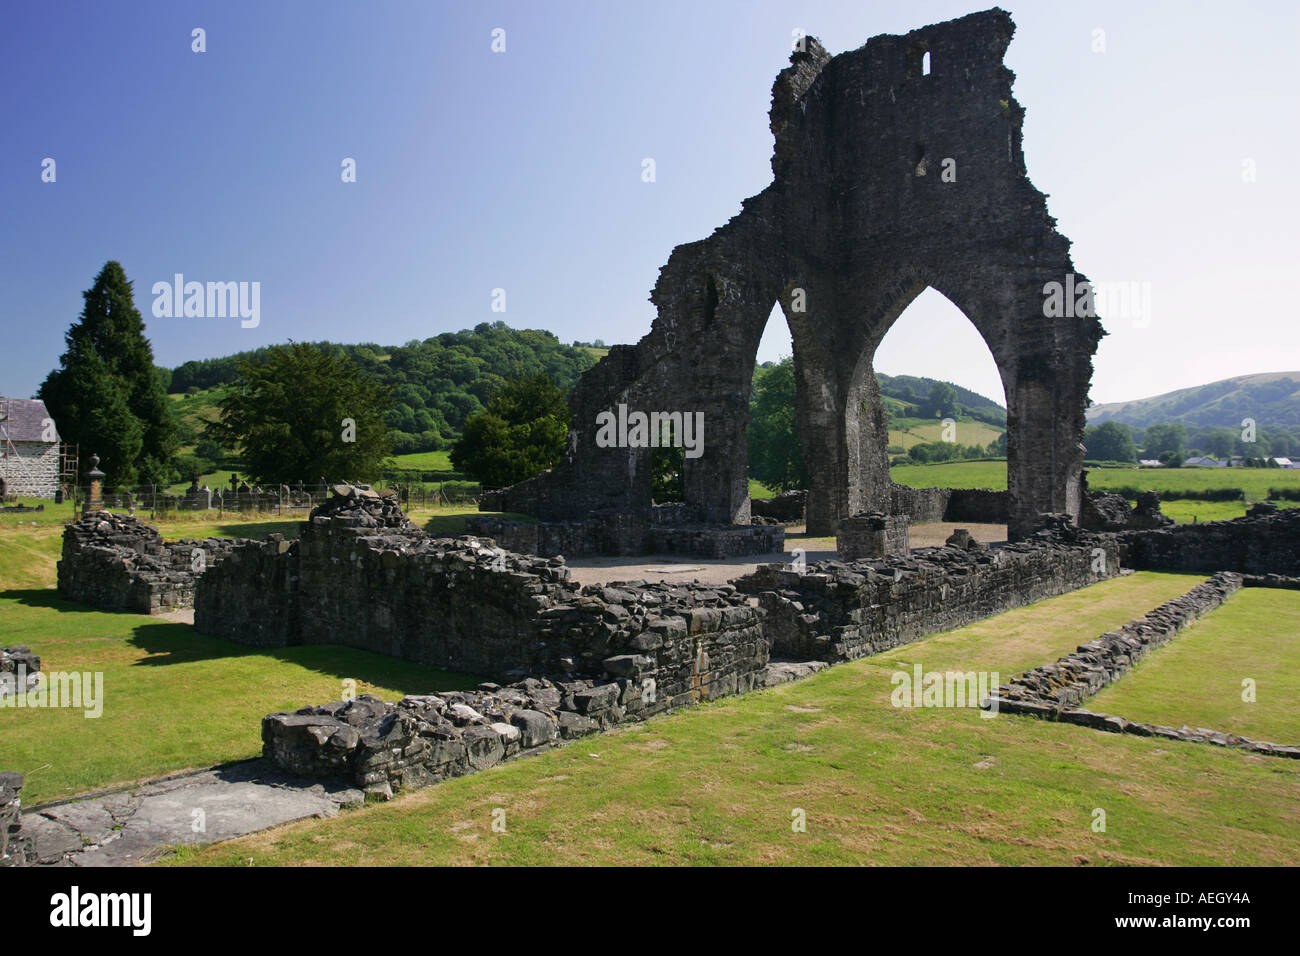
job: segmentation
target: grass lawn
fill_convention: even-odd
[[[760,482],[751,478],[748,481],[748,493],[751,498],[769,498],[775,496],[777,493],[768,488]]]
[[[895,483],[917,488],[941,487],[1007,489],[1006,461],[959,461],[932,465],[895,465],[889,471]]]
[[[395,698],[406,694],[474,686],[478,680],[353,649],[320,646],[261,651],[198,635],[191,627],[142,615],[102,613],[60,598],[54,588],[63,527],[57,517],[70,518],[70,504],[40,514],[6,515],[0,526],[0,644],[28,644],[42,657],[44,670],[103,672],[105,702],[102,717],[86,718],[82,711],[0,708],[0,768],[27,773],[24,797],[27,806],[99,788],[260,753],[260,717],[271,712],[340,698],[344,679],[356,680],[356,692]],[[159,525],[164,538],[253,537],[274,531],[296,538],[300,519],[219,520],[215,514],[190,514]],[[464,527],[464,509],[426,509],[412,517],[427,526]]]
[[[1090,490],[1101,491],[1129,486],[1172,493],[1225,488],[1243,488],[1252,500],[1264,500],[1270,487],[1300,488],[1300,470],[1228,468],[1131,469],[1127,468],[1096,468],[1087,470]],[[1006,462],[960,461],[926,465],[897,465],[890,470],[895,482],[913,487],[979,487],[1006,489]]]
[[[440,450],[405,454],[393,456],[398,468],[428,471],[452,471],[453,467],[451,463],[449,450]]]
[[[1147,469],[1100,468],[1088,470],[1089,488],[1095,492],[1132,486],[1171,493],[1226,488],[1244,488],[1252,501],[1265,499],[1270,487],[1300,487],[1300,470],[1262,469]],[[961,461],[927,465],[896,465],[891,468],[891,476],[896,483],[917,488],[941,487],[1006,489],[1006,464],[1001,461]],[[1162,500],[1161,510],[1180,524],[1230,519],[1244,516],[1248,506],[1245,501],[1211,502],[1188,499]],[[1300,507],[1300,502],[1278,501],[1280,507]]]
[[[1211,502],[1189,499],[1174,499],[1161,502],[1161,512],[1167,516],[1173,518],[1178,524],[1235,519],[1245,516],[1248,506],[1244,501]],[[1280,503],[1285,505],[1300,506],[1300,502],[1295,503]]]
[[[1088,470],[1088,485],[1093,490],[1106,490],[1128,486],[1135,486],[1144,490],[1157,490],[1175,496],[1181,491],[1194,491],[1223,488],[1243,488],[1250,500],[1266,500],[1269,488],[1300,488],[1300,470],[1245,468],[1205,468],[1141,469],[1107,468]]]
[[[1134,670],[1085,704],[1089,709],[1150,723],[1210,728],[1283,744],[1300,744],[1300,591],[1250,588],[1238,591],[1226,603],[1140,663]],[[1255,702],[1243,702],[1243,679],[1255,680]]]
[[[890,429],[888,442],[892,446],[900,446],[907,450],[917,444],[944,440],[944,425],[939,421],[918,419],[897,421],[897,427]],[[975,445],[986,446],[995,440],[1002,434],[1002,430],[980,421],[956,421],[954,427],[955,437],[945,439],[964,445]]]
[[[916,660],[928,668],[992,668],[1008,675],[1058,655],[1190,588],[1197,578],[1137,573],[878,656],[836,667],[803,682],[691,709],[344,814],[330,821],[305,821],[174,857],[175,863],[221,865],[562,864],[1295,864],[1300,858],[1300,772],[1297,763],[1201,746],[1114,735],[1004,714],[988,720],[967,709],[897,709],[889,706],[892,670]],[[1107,810],[1107,832],[1091,832],[1092,810]],[[495,808],[506,813],[506,833],[491,832]],[[807,832],[793,832],[792,814],[806,813]]]

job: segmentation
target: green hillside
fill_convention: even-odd
[[[1300,426],[1300,371],[1245,375],[1132,401],[1095,405],[1087,411],[1088,425],[1114,421],[1140,428],[1163,423],[1179,423],[1189,426],[1209,426],[1240,428],[1243,418],[1250,418],[1263,427]]]
[[[925,377],[904,375],[894,376],[877,373],[877,378],[888,409],[890,398],[902,406],[910,406],[915,410],[923,403],[938,380]],[[951,382],[945,382],[954,389],[960,407],[957,419],[967,417],[994,426],[999,432],[1005,429],[1007,410],[998,402]]]
[[[387,418],[393,433],[394,452],[401,454],[448,449],[460,434],[468,417],[481,410],[491,397],[509,381],[545,374],[566,391],[608,351],[602,347],[562,345],[553,333],[542,330],[516,330],[498,322],[397,345],[315,343],[318,347],[339,352],[358,365],[378,382],[393,386],[397,404]],[[187,362],[171,371],[169,390],[182,402],[181,413],[194,425],[214,407],[221,394],[213,391],[236,381],[239,360],[264,361],[270,351],[265,348],[229,356]],[[198,439],[191,428],[185,439],[191,444]]]

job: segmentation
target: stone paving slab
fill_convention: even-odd
[[[311,780],[284,774],[259,759],[141,784],[133,789],[35,809],[24,813],[23,832],[33,838],[37,860],[44,865],[104,866],[131,865],[151,859],[163,848],[179,845],[200,845],[231,839],[306,817],[333,817],[342,808],[363,803],[363,792],[343,782]]]

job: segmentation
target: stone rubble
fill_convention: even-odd
[[[16,693],[34,689],[40,678],[41,659],[24,644],[0,649],[0,696]],[[20,669],[25,678],[25,688],[18,687]]]
[[[221,562],[237,546],[235,541],[211,538],[201,541],[186,539],[164,543],[159,532],[136,517],[100,511],[83,516],[64,530],[62,558],[57,564],[58,588],[63,596],[103,610],[155,614],[193,605],[196,581],[207,571]]]
[[[24,781],[22,773],[0,772],[0,866],[25,866],[32,860],[32,843],[30,837],[22,832],[21,802],[20,794]]]

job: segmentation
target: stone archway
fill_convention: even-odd
[[[1078,514],[1084,416],[1093,355],[1103,332],[1096,317],[1047,316],[1043,292],[1051,283],[1086,288],[1041,194],[1027,178],[1021,146],[1023,111],[1010,92],[1013,75],[1001,61],[1015,28],[1007,13],[995,9],[896,36],[877,36],[858,49],[832,58],[812,37],[778,76],[773,88],[774,182],[708,238],[675,248],[650,297],[659,312],[650,332],[634,346],[617,346],[580,381],[571,400],[574,425],[566,461],[548,473],[488,497],[483,508],[527,512],[549,520],[582,517],[597,509],[634,510],[650,506],[649,453],[643,448],[603,448],[595,441],[595,416],[622,403],[635,410],[702,412],[706,431],[703,453],[686,464],[684,486],[691,517],[706,522],[748,523],[746,427],[755,353],[773,303],[780,302],[792,332],[799,389],[797,415],[812,486],[808,507],[809,532],[830,535],[841,518],[863,508],[889,509],[884,413],[870,360],[878,343],[912,298],[931,285],[956,304],[980,331],[1002,374],[1008,405],[1009,533],[1014,540],[1037,530],[1042,513]]]

